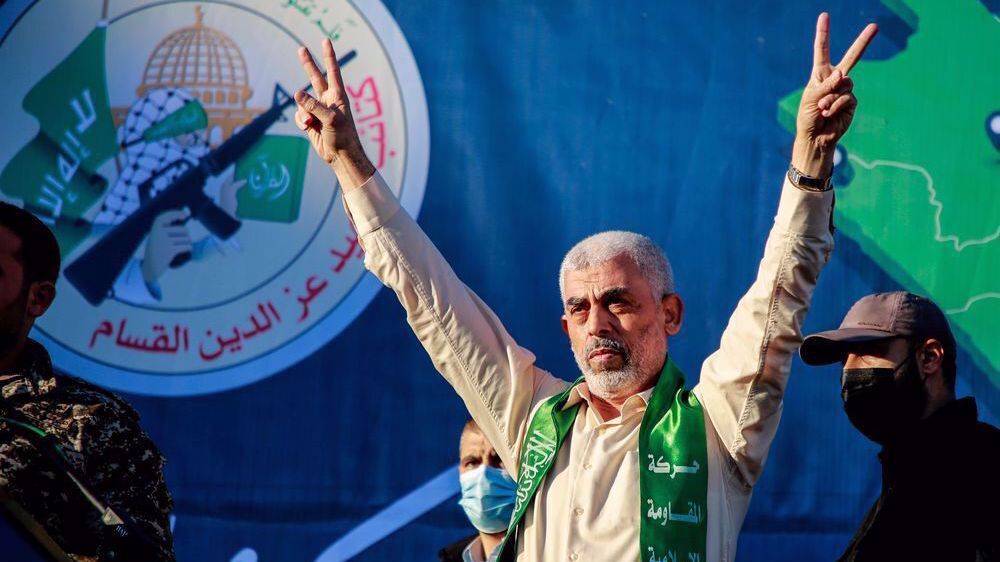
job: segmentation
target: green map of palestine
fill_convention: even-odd
[[[852,127],[841,143],[853,174],[849,184],[838,189],[835,218],[838,227],[909,291],[929,296],[945,310],[960,343],[988,375],[994,387],[1000,387],[1000,153],[987,135],[986,118],[1000,109],[1000,21],[977,0],[883,0],[914,32],[904,50],[886,61],[861,61],[851,72],[860,106]],[[778,119],[784,127],[793,132],[801,90],[779,101]]]

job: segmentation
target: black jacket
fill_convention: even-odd
[[[478,533],[462,539],[440,550],[438,554],[440,562],[463,562],[463,558],[462,555],[465,548],[479,536]]]
[[[965,398],[948,404],[920,423],[903,438],[884,447],[879,456],[882,466],[882,492],[862,523],[850,545],[840,560],[850,562],[889,561],[946,561],[951,562],[1000,560],[1000,429],[978,421],[975,399]]]

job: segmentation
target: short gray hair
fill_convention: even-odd
[[[629,231],[605,231],[590,236],[579,242],[568,251],[561,264],[559,276],[560,295],[564,304],[566,299],[565,286],[566,273],[600,265],[622,255],[628,256],[636,265],[650,286],[655,298],[660,298],[674,292],[674,278],[671,265],[663,250],[649,237]]]

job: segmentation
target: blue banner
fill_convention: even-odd
[[[995,337],[1000,309],[1000,167],[1000,73],[1000,30],[1000,5],[988,0],[937,0],[650,2],[283,0],[174,2],[11,0],[0,7],[0,69],[16,69],[0,93],[2,198],[24,204],[58,228],[64,216],[88,225],[62,240],[68,266],[140,204],[129,195],[152,178],[170,185],[170,157],[201,158],[268,110],[279,96],[306,84],[294,49],[334,41],[365,148],[390,185],[465,283],[490,305],[520,344],[536,353],[539,365],[569,381],[579,374],[559,323],[558,268],[565,251],[585,236],[608,228],[644,232],[662,245],[672,261],[686,322],[669,347],[674,361],[695,379],[703,360],[715,349],[730,314],[755,276],[791,151],[795,99],[811,71],[815,16],[830,11],[832,54],[836,60],[866,23],[876,21],[882,29],[854,72],[859,117],[838,151],[835,251],[817,286],[805,332],[835,328],[853,301],[872,292],[905,289],[932,297],[946,310],[960,343],[958,394],[976,396],[982,419],[996,423],[1000,407],[1000,350]],[[288,109],[233,174],[208,180],[204,193],[243,224],[232,242],[220,243],[192,221],[193,259],[177,268],[158,250],[155,225],[114,282],[113,297],[96,304],[84,300],[87,280],[60,280],[58,301],[33,333],[52,352],[57,368],[118,390],[141,412],[143,426],[167,456],[166,478],[175,501],[173,528],[178,561],[301,562],[433,560],[440,548],[474,532],[458,505],[458,438],[468,413],[412,335],[395,296],[366,273],[332,173],[314,155],[304,156]],[[737,560],[827,561],[838,557],[879,491],[877,448],[852,427],[841,409],[839,367],[809,368],[795,358],[779,430],[742,531]],[[102,61],[108,92],[65,91],[67,125],[53,132],[24,106],[27,94],[97,29],[107,30]],[[113,122],[121,151],[99,168],[101,196],[69,215],[77,178],[65,167],[86,137],[72,133],[93,114]],[[143,133],[195,100],[208,122],[169,139]],[[51,155],[15,159],[41,130],[51,138]],[[950,60],[946,73],[926,69]]]

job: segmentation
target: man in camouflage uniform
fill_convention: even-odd
[[[112,535],[92,504],[43,450],[45,445],[24,428],[30,425],[52,436],[62,447],[65,459],[97,497],[116,512],[129,515],[140,535],[161,552],[142,556],[143,560],[174,561],[168,517],[173,505],[161,471],[166,460],[139,425],[139,414],[119,396],[77,378],[54,373],[47,352],[39,343],[27,337],[35,320],[47,310],[55,295],[55,282],[60,270],[58,245],[54,236],[35,216],[15,206],[0,202],[0,417],[15,421],[0,420],[0,493],[15,502],[43,527],[59,547],[79,561],[106,560],[105,553],[114,549]],[[118,560],[133,560],[118,547]]]

